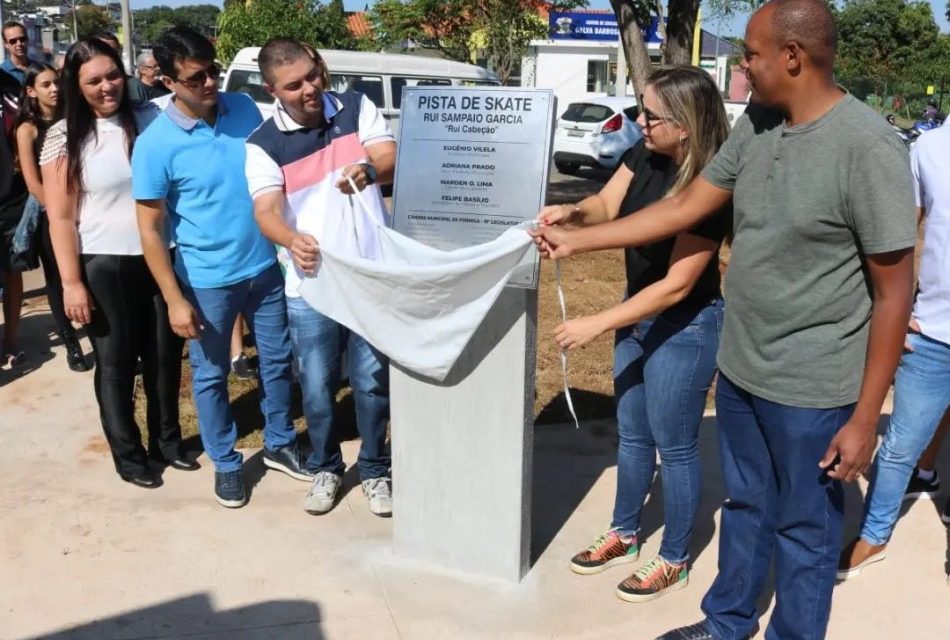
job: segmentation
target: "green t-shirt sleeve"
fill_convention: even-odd
[[[893,140],[877,137],[856,149],[850,165],[849,184],[847,188],[850,222],[865,254],[878,254],[912,247],[916,244],[917,228],[913,183],[908,154],[898,137],[893,136]]]
[[[741,150],[744,142],[751,129],[751,122],[748,115],[742,115],[736,123],[730,134],[717,153],[703,171],[701,176],[715,186],[722,189],[734,191],[740,165]]]

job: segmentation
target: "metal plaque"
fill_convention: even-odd
[[[394,229],[427,245],[446,250],[491,241],[509,227],[534,218],[544,203],[549,174],[556,99],[551,90],[532,89],[443,87],[408,87],[403,90],[393,202]],[[530,250],[509,281],[509,285],[531,288],[538,287],[538,253]]]

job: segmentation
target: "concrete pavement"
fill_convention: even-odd
[[[323,517],[308,516],[300,507],[308,485],[264,469],[256,452],[247,452],[246,476],[254,486],[249,505],[239,510],[224,510],[213,501],[211,463],[194,473],[166,471],[164,487],[148,492],[117,480],[102,434],[92,390],[92,375],[69,372],[61,346],[47,347],[51,323],[43,298],[32,298],[25,313],[23,344],[37,366],[19,378],[0,371],[0,638],[119,640],[173,638],[239,640],[345,638],[351,640],[625,638],[649,640],[672,627],[699,620],[699,600],[715,574],[720,483],[713,419],[706,419],[701,440],[705,485],[692,548],[694,565],[689,588],[647,605],[624,604],[612,592],[630,569],[620,567],[590,578],[574,575],[567,568],[568,559],[609,523],[615,484],[613,424],[583,422],[580,432],[568,425],[539,427],[535,438],[532,570],[520,585],[471,578],[392,556],[390,548],[391,521],[370,515],[352,469],[346,476],[346,496],[334,511]],[[950,534],[938,518],[941,503],[915,503],[899,524],[886,561],[837,589],[829,639],[928,637],[946,638],[950,632],[950,588],[944,575],[950,563]],[[658,549],[662,520],[659,492],[647,505],[643,525],[645,561]],[[849,490],[849,534],[854,531],[863,487]],[[357,442],[345,443],[346,462],[355,463]],[[950,447],[945,447],[941,467],[950,479]],[[28,275],[27,290],[41,285],[35,273]]]

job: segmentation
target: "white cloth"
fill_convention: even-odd
[[[77,223],[81,254],[141,255],[142,251],[132,190],[131,168],[126,137],[117,115],[107,118],[96,119],[96,132],[83,143],[80,151],[81,159],[83,190],[79,196]],[[66,156],[66,120],[61,120],[50,127],[41,152],[40,166]],[[136,111],[137,126],[141,131],[146,125],[147,114]]]
[[[356,332],[393,361],[410,370],[439,381],[444,380],[474,333],[500,294],[512,272],[533,243],[526,231],[534,222],[526,222],[509,229],[493,241],[450,251],[434,249],[386,228],[378,228],[379,251],[375,259],[362,258],[350,251],[321,246],[321,262],[317,275],[302,280],[299,293],[314,309]]]
[[[914,313],[924,334],[941,342],[950,343],[950,181],[946,180],[950,172],[950,128],[942,127],[926,133],[918,139],[911,151],[911,165],[915,183],[916,205],[925,209],[925,231],[919,271],[919,291],[915,304]]]

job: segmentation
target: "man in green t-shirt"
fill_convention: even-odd
[[[660,640],[734,640],[751,636],[757,627],[757,602],[774,556],[776,603],[766,634],[767,640],[818,640],[826,634],[841,538],[844,482],[852,482],[867,469],[874,450],[880,410],[900,356],[910,310],[916,230],[913,191],[907,153],[880,116],[837,86],[832,78],[837,36],[834,20],[824,0],[773,0],[754,13],[747,28],[743,67],[751,84],[753,104],[701,177],[681,193],[617,222],[575,231],[544,227],[535,234],[541,252],[556,259],[582,251],[650,243],[684,230],[733,201],[735,238],[725,284],[725,321],[718,359],[717,420],[726,497],[721,514],[719,575],[702,602],[705,621],[666,633]]]

